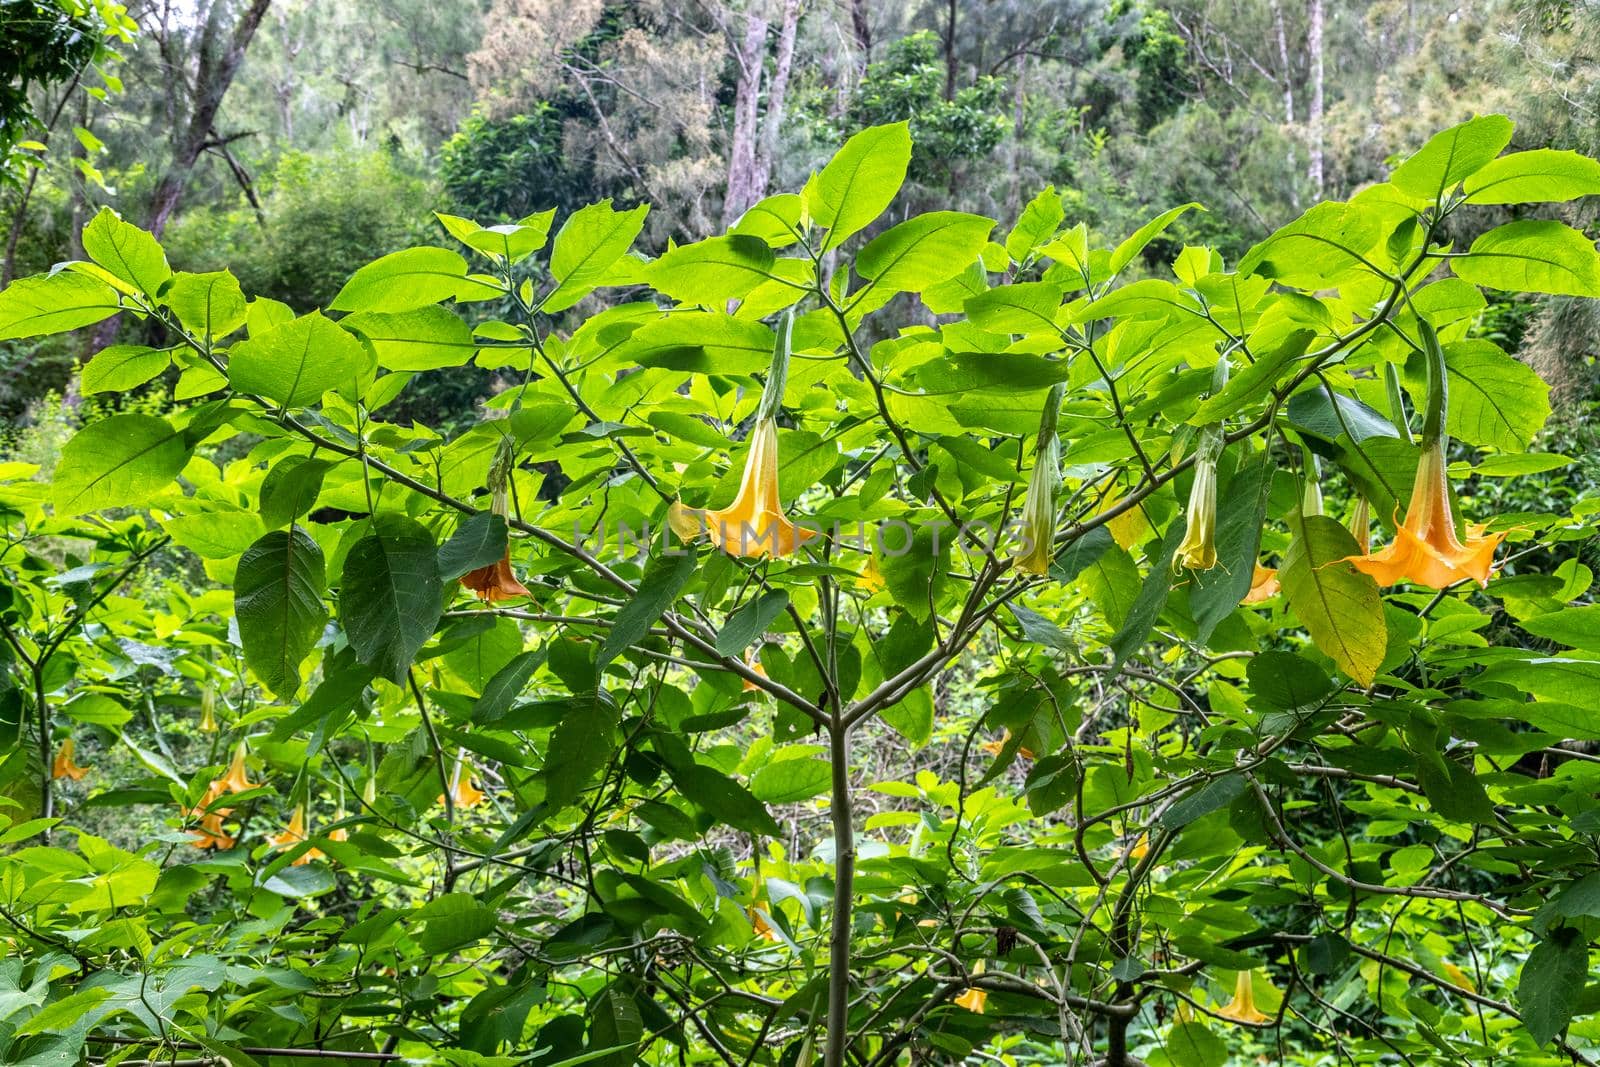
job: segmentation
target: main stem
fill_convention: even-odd
[[[831,925],[827,1029],[823,1067],[844,1067],[848,1033],[853,895],[853,883],[856,855],[854,843],[853,812],[850,788],[849,740],[850,728],[844,721],[841,708],[833,708],[829,730],[832,788],[830,805],[835,849],[835,881]]]

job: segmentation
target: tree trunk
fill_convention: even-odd
[[[850,9],[853,34],[860,58],[859,71],[863,76],[871,61],[872,35],[869,17],[869,0],[851,0]]]
[[[1310,147],[1310,160],[1308,174],[1315,195],[1320,199],[1324,190],[1324,50],[1323,46],[1324,28],[1324,0],[1309,0],[1309,23],[1307,39],[1308,56],[1310,63],[1310,99],[1308,111]]]
[[[756,148],[760,87],[764,64],[767,21],[753,13],[747,13],[744,38],[734,53],[739,72],[735,90],[734,120],[728,159],[728,178],[723,208],[723,227],[731,226],[755,200]]]
[[[957,0],[949,0],[948,4],[945,31],[943,41],[945,56],[946,75],[944,97],[947,101],[953,99],[955,92],[957,70],[956,43],[955,39],[958,9]]]
[[[751,204],[766,196],[773,173],[785,108],[787,86],[792,68],[800,9],[800,0],[784,0],[782,21],[780,25],[774,69],[766,96],[766,108],[762,133],[756,152]]]
[[[1286,133],[1291,135],[1295,122],[1295,103],[1293,67],[1289,50],[1284,14],[1279,0],[1272,0],[1271,6],[1279,55]],[[1294,145],[1291,139],[1287,153],[1288,173],[1293,174],[1296,164]],[[1291,204],[1297,212],[1300,208],[1298,186],[1291,180],[1290,185]]]
[[[193,167],[204,149],[224,97],[243,60],[247,48],[270,5],[270,0],[251,0],[218,52],[218,39],[222,32],[222,13],[227,4],[219,0],[210,9],[200,43],[195,72],[192,106],[183,128],[174,138],[172,159],[152,195],[147,229],[159,239],[178,204]]]

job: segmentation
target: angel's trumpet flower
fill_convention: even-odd
[[[499,560],[468,572],[459,579],[462,585],[487,602],[530,595],[529,590],[518,581],[511,568],[508,540],[507,548]],[[491,511],[503,518],[508,514],[507,488],[512,464],[512,454],[508,437],[497,451],[488,479],[492,495]]]
[[[302,802],[296,806],[289,822],[281,833],[268,837],[269,843],[279,849],[289,849],[310,839],[305,824],[305,806]],[[320,850],[312,848],[294,860],[292,866],[304,865],[314,859],[322,858],[323,854]]]
[[[473,786],[471,779],[471,764],[463,757],[458,760],[450,785],[450,797],[453,808],[458,810],[472,808],[482,803],[486,798],[486,794]],[[444,794],[440,794],[435,803],[443,804],[445,799]]]
[[[1269,599],[1278,593],[1280,588],[1278,574],[1275,569],[1256,563],[1254,567],[1250,589],[1241,603],[1248,605],[1260,603]]]
[[[67,738],[57,750],[52,762],[51,777],[57,779],[65,777],[75,781],[80,780],[88,773],[90,767],[77,765],[74,761],[75,743],[72,738]]]
[[[976,986],[968,986],[953,1002],[958,1006],[977,1014],[984,1014],[986,1005],[987,995],[986,990]],[[979,961],[973,968],[973,974],[982,973],[984,969],[983,961]]]
[[[785,557],[820,535],[820,531],[795,525],[784,515],[779,490],[778,430],[776,420],[785,386],[792,330],[792,315],[786,315],[778,330],[778,340],[753,429],[749,436],[749,448],[738,491],[732,503],[723,509],[697,510],[676,502],[668,510],[668,523],[681,539],[690,540],[704,534],[731,556],[748,558]]]
[[[1056,428],[1059,409],[1065,387],[1058,385],[1049,390],[1037,442],[1037,456],[1025,496],[1022,519],[1022,544],[1013,556],[1016,566],[1027,573],[1040,576],[1047,575],[1053,556],[1053,543],[1056,514],[1055,491],[1060,478],[1060,445]]]
[[[240,741],[236,746],[229,768],[221,778],[214,781],[213,785],[220,785],[225,793],[242,793],[259,787],[259,783],[253,783],[248,778],[248,771],[245,763],[246,747],[244,742]]]
[[[1445,459],[1444,413],[1447,405],[1447,381],[1442,351],[1432,330],[1425,322],[1421,324],[1429,376],[1428,408],[1421,437],[1422,450],[1405,519],[1397,528],[1394,541],[1383,549],[1346,558],[1358,569],[1374,577],[1382,586],[1408,581],[1440,590],[1468,578],[1486,587],[1495,551],[1505,534],[1483,534],[1482,527],[1470,527],[1464,540],[1457,538]]]
[[[1194,473],[1186,513],[1185,536],[1176,550],[1173,561],[1174,569],[1209,570],[1217,566],[1216,540],[1217,464],[1225,444],[1221,424],[1213,423],[1201,428],[1195,456]],[[1211,395],[1217,395],[1226,386],[1229,374],[1229,365],[1226,357],[1221,357],[1214,368]]]
[[[1259,1025],[1270,1021],[1271,1017],[1260,1012],[1255,1005],[1251,975],[1250,971],[1240,971],[1237,976],[1234,995],[1230,1002],[1218,1010],[1217,1014],[1222,1017],[1246,1024]]]
[[[209,810],[212,804],[227,793],[221,779],[213,780],[195,808],[182,812],[187,817],[198,816],[198,826],[190,830],[191,844],[200,849],[212,848],[225,850],[233,848],[236,840],[224,830],[223,820],[232,814],[232,809]]]

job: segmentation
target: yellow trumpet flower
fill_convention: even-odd
[[[269,836],[269,843],[280,850],[290,848],[310,839],[305,824],[305,807],[303,803],[296,806],[289,822],[282,833]],[[293,861],[292,866],[304,865],[314,859],[322,858],[323,854],[319,849],[311,848]]]
[[[762,910],[753,906],[748,909],[748,914],[751,921],[755,935],[764,940],[775,943],[780,941],[781,939],[776,929]]]
[[[1275,569],[1256,563],[1254,568],[1250,590],[1241,603],[1250,605],[1262,602],[1276,595],[1280,589],[1278,573]]]
[[[245,762],[246,748],[244,741],[240,741],[236,746],[229,768],[221,778],[214,781],[213,785],[220,784],[224,793],[242,793],[259,787],[260,783],[254,783],[249,780]]]
[[[1240,971],[1237,976],[1234,995],[1228,1004],[1219,1009],[1217,1015],[1239,1022],[1252,1025],[1259,1025],[1271,1021],[1271,1017],[1260,1012],[1255,1005],[1250,971]]]
[[[466,809],[478,806],[486,800],[486,794],[473,786],[471,779],[471,764],[463,758],[458,763],[451,781],[451,790],[450,794],[453,807],[457,809]],[[436,803],[443,804],[445,799],[442,793],[436,798]]]
[[[722,509],[694,510],[676,502],[669,510],[668,520],[674,531],[687,540],[705,532],[718,547],[732,556],[751,558],[780,558],[790,555],[820,535],[820,531],[799,526],[789,521],[783,512],[779,492],[777,423],[772,417],[763,417],[757,421],[750,435],[746,462],[738,491],[732,503]]]
[[[1024,502],[1022,521],[1023,544],[1013,556],[1016,566],[1027,573],[1040,576],[1047,575],[1053,556],[1053,542],[1056,513],[1054,499],[1056,484],[1059,480],[1060,445],[1057,437],[1052,432],[1041,445],[1029,482]]]
[[[1464,541],[1457,538],[1451,502],[1442,440],[1437,438],[1424,444],[1405,521],[1397,528],[1395,540],[1383,549],[1345,558],[1358,569],[1372,576],[1382,585],[1393,585],[1406,580],[1440,590],[1468,578],[1486,587],[1495,552],[1505,534],[1483,534],[1482,527],[1471,527]]]
[[[56,751],[52,764],[51,777],[55,779],[66,777],[75,781],[80,780],[89,772],[89,767],[77,765],[74,761],[75,743],[72,738],[67,738]]]
[[[1218,566],[1215,540],[1217,484],[1216,477],[1216,449],[1210,446],[1210,441],[1203,441],[1197,456],[1186,515],[1185,537],[1178,547],[1174,559],[1174,569],[1208,570]]]

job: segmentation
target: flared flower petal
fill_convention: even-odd
[[[756,936],[770,942],[778,942],[782,939],[764,911],[759,908],[752,907],[747,910]]]
[[[185,818],[198,816],[198,826],[190,829],[192,846],[199,848],[231,849],[236,843],[235,838],[226,832],[223,821],[232,814],[232,809],[227,808],[208,810],[219,799],[226,794],[222,782],[218,780],[213,780],[195,808],[183,811]]]
[[[737,495],[727,508],[701,511],[682,508],[675,523],[686,526],[690,517],[694,517],[715,544],[731,556],[751,558],[780,558],[790,555],[820,535],[820,531],[799,526],[789,521],[783,513],[779,495],[777,426],[774,420],[768,418],[757,421],[750,437],[750,446]],[[669,508],[669,522],[674,522],[673,513]]]
[[[75,743],[72,738],[67,738],[57,749],[52,762],[51,777],[57,779],[65,777],[75,781],[80,780],[89,772],[90,767],[77,765],[74,761]]]
[[[1278,573],[1275,569],[1256,563],[1254,567],[1250,590],[1241,603],[1248,605],[1260,603],[1278,594],[1280,588]]]
[[[1484,534],[1479,526],[1470,529],[1464,543],[1456,535],[1442,444],[1436,441],[1423,448],[1405,521],[1397,528],[1395,540],[1379,551],[1345,558],[1358,569],[1372,576],[1380,585],[1392,585],[1406,581],[1440,590],[1468,578],[1486,587],[1492,566],[1493,556],[1505,534]]]
[[[1240,971],[1237,976],[1235,990],[1232,1000],[1218,1011],[1217,1015],[1242,1023],[1257,1025],[1271,1021],[1271,1017],[1259,1012],[1254,1001],[1251,971]]]
[[[507,554],[494,563],[475,569],[462,576],[461,584],[484,601],[489,603],[506,599],[531,595],[528,589],[519,582],[512,571],[508,550]]]
[[[223,793],[242,793],[259,787],[260,783],[254,783],[249,780],[245,762],[246,752],[245,744],[241,741],[236,747],[229,768],[222,778],[216,780],[215,784],[220,783]]]
[[[305,804],[298,804],[283,832],[268,837],[269,843],[280,850],[289,849],[310,839],[305,822]],[[323,853],[313,847],[294,860],[292,866],[304,865],[314,859],[323,858]]]
[[[463,761],[458,764],[451,782],[451,795],[452,806],[458,810],[476,807],[485,801],[487,795],[472,784],[470,763]],[[444,795],[440,794],[435,803],[444,804]]]
[[[978,1014],[984,1014],[986,1006],[987,994],[985,990],[977,987],[969,987],[953,1000],[956,1005],[968,1011]]]

